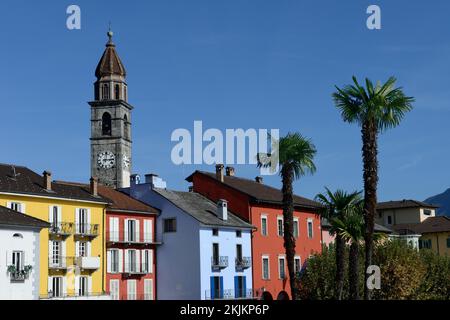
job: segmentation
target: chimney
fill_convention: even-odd
[[[231,176],[231,177],[235,175],[235,168],[233,167],[226,167],[226,174],[227,176]]]
[[[220,199],[217,203],[217,213],[218,218],[224,221],[227,221],[228,217],[227,202],[226,200],[222,199]]]
[[[52,175],[50,171],[44,171],[43,173],[44,187],[47,191],[51,191],[52,189],[51,181]]]
[[[217,180],[221,180],[219,181],[224,182],[224,165],[222,164],[217,164],[216,167],[216,176]]]
[[[263,177],[259,176],[258,175],[255,179],[256,182],[260,184],[263,184]]]
[[[140,176],[137,174],[132,174],[130,177],[130,186],[131,186],[135,185],[140,184]]]
[[[94,177],[91,177],[90,182],[90,193],[94,196],[98,196],[98,178]]]
[[[153,190],[153,188],[166,189],[167,187],[167,183],[161,178],[158,175],[154,174],[146,174],[145,177],[145,183],[150,185]]]

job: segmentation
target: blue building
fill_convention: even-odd
[[[147,175],[144,183],[140,183],[138,176],[134,175],[131,179],[130,188],[123,189],[134,198],[160,209],[161,213],[157,220],[156,227],[157,239],[162,243],[157,252],[156,266],[157,286],[157,298],[163,300],[199,300],[222,299],[243,299],[252,298],[251,237],[253,226],[245,222],[228,210],[226,198],[215,203],[195,192],[183,192],[167,190],[165,181],[154,175]]]

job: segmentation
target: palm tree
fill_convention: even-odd
[[[340,110],[343,121],[351,123],[357,123],[361,128],[363,148],[362,146],[364,192],[365,250],[365,266],[366,270],[372,263],[373,246],[374,218],[376,210],[377,200],[378,170],[378,161],[377,157],[378,151],[378,135],[388,129],[398,126],[406,113],[412,110],[412,103],[415,99],[404,95],[402,88],[394,88],[396,80],[393,76],[382,85],[378,82],[375,87],[370,80],[366,79],[366,88],[362,87],[354,76],[353,78],[353,85],[348,85],[341,89],[336,86],[337,92],[333,93],[333,99],[336,107]],[[368,301],[371,297],[371,291],[365,285],[364,296]],[[365,278],[367,282],[368,275],[365,272]]]
[[[313,161],[316,153],[316,149],[312,142],[298,133],[288,133],[287,136],[280,138],[278,145],[278,159],[281,170],[280,174],[282,178],[282,200],[284,224],[284,244],[288,269],[291,292],[291,297],[296,300],[298,297],[298,286],[294,263],[295,255],[295,241],[293,229],[294,222],[293,217],[294,208],[293,191],[293,182],[306,174],[311,174],[315,172],[316,168]],[[271,161],[264,161],[261,159],[267,159],[265,154],[258,154],[258,167],[273,167]]]
[[[336,218],[343,220],[353,208],[355,204],[361,201],[361,192],[356,191],[350,194],[340,189],[333,193],[326,187],[326,194],[319,194],[315,197],[316,201],[320,202],[324,207],[321,213],[322,217],[327,219],[331,225],[330,234],[335,235],[336,255],[336,274],[335,278],[336,284],[335,293],[338,300],[342,299],[345,269],[345,241],[341,235],[338,226],[334,223]]]

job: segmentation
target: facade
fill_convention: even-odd
[[[159,211],[123,193],[104,186],[99,186],[99,194],[112,203],[107,210],[106,230],[107,263],[106,290],[113,300],[156,300],[156,269],[155,260],[156,250],[155,231],[156,217]]]
[[[196,171],[185,180],[193,183],[193,191],[198,193],[215,202],[221,199],[227,199],[230,210],[245,221],[255,226],[257,230],[253,232],[252,241],[253,289],[256,297],[260,299],[285,299],[289,298],[290,289],[284,245],[283,234],[282,194],[279,190],[263,184],[262,178],[258,176],[255,181],[236,177],[233,168],[228,167],[225,174],[223,165],[216,165],[216,173]],[[295,205],[294,216],[294,235],[296,239],[296,250],[295,265],[298,272],[310,256],[321,251],[321,244],[322,236],[320,218],[318,214],[320,204],[305,198],[294,196]]]
[[[47,222],[25,215],[2,206],[0,206],[0,245],[0,300],[35,300],[39,298],[40,271],[40,234],[41,230],[50,226]]]
[[[136,178],[127,191],[132,196],[142,201],[153,205],[161,211],[156,224],[156,232],[160,237],[161,245],[157,251],[157,295],[159,300],[204,300],[227,299],[253,299],[251,263],[251,233],[253,227],[229,211],[226,200],[213,202],[195,192],[181,192],[167,190],[164,182],[159,178],[153,175],[147,175],[145,183],[137,183]]]
[[[130,177],[131,167],[131,153],[132,149],[131,132],[131,112],[133,108],[128,102],[128,91],[126,81],[126,71],[115,49],[115,45],[112,40],[113,33],[110,31],[108,34],[109,39],[102,57],[99,62],[95,73],[97,80],[94,85],[95,96],[95,100],[89,103],[91,107],[91,177],[98,177],[101,184],[115,188],[128,186]]]
[[[96,180],[92,178],[90,188],[65,182],[55,182],[51,180],[51,174],[47,172],[42,176],[25,167],[10,165],[0,165],[0,205],[50,223],[50,228],[41,231],[39,236],[40,244],[39,267],[40,272],[39,295],[41,299],[103,299],[105,290],[105,273],[106,269],[104,243],[105,210],[108,202],[95,193]]]

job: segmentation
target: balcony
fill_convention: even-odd
[[[85,294],[81,295],[75,294],[55,295],[50,291],[48,294],[44,295],[40,295],[39,298],[41,300],[111,300],[111,296],[107,294],[103,293],[87,292]]]
[[[49,230],[50,235],[63,236],[65,237],[70,235],[73,234],[73,228],[74,224],[73,223],[61,222],[59,223],[51,223]]]
[[[241,271],[247,269],[251,267],[251,258],[249,257],[241,257],[235,259],[235,264],[236,270]]]
[[[97,224],[87,224],[83,223],[81,224],[75,224],[75,235],[81,237],[97,237],[99,234],[99,225]]]
[[[224,269],[228,267],[228,257],[226,256],[215,256],[217,257],[212,257],[211,261],[213,270],[217,270]]]
[[[76,266],[77,266],[84,270],[96,270],[100,268],[100,258],[98,257],[77,257],[76,260]]]
[[[231,300],[250,299],[254,299],[253,291],[252,289],[248,289],[244,290],[244,288],[236,290],[232,289],[222,290],[224,291],[216,290],[206,290],[205,293],[205,300]]]
[[[131,234],[133,233],[123,232],[121,233],[117,231],[110,231],[106,233],[106,239],[107,243],[112,244],[117,244],[140,245],[145,245],[158,244],[153,241],[153,234],[151,233]]]
[[[150,274],[150,266],[146,263],[139,263],[141,264],[133,263],[127,263],[129,264],[125,264],[125,266],[124,273],[130,275],[143,275]]]
[[[133,301],[140,300],[138,301],[145,300],[154,300],[154,298],[152,294],[131,294],[129,295],[123,295],[119,298],[111,296],[112,298],[112,300]]]
[[[73,257],[53,256],[54,257],[49,257],[49,269],[54,270],[66,270],[69,266],[73,266],[75,263],[75,258]]]

